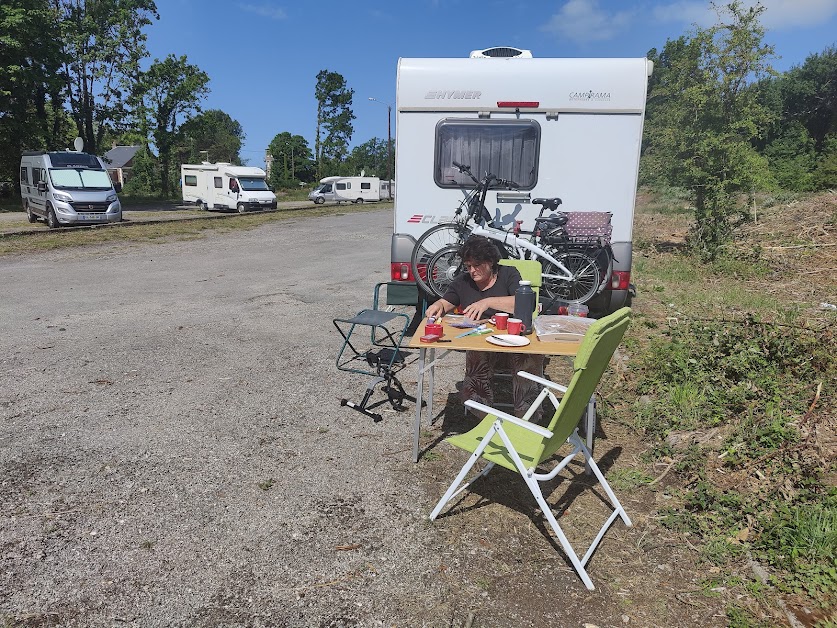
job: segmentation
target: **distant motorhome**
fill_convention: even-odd
[[[355,176],[333,176],[320,179],[320,185],[309,194],[308,199],[317,204],[322,204],[326,202],[334,202],[338,204],[344,202],[359,203],[380,201],[382,197],[382,182],[378,177]],[[387,189],[387,199],[390,191]]]
[[[235,166],[224,162],[214,163],[204,162],[200,164],[182,164],[181,169],[181,178],[182,198],[184,202],[193,204],[204,210],[215,209],[236,210],[241,213],[251,210],[262,209],[277,209],[277,198],[267,184],[265,171],[256,167]]]
[[[30,224],[43,218],[51,229],[66,225],[79,225],[118,222],[122,220],[122,209],[117,194],[121,187],[114,187],[102,160],[97,156],[75,151],[28,151],[23,153],[20,165],[20,188],[22,203]]]

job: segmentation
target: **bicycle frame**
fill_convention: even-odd
[[[527,250],[537,258],[542,258],[552,263],[557,268],[563,272],[563,275],[548,274],[544,273],[542,276],[546,278],[568,281],[573,279],[573,275],[563,264],[540,247],[526,240],[506,231],[494,228],[486,227],[477,225],[470,230],[471,235],[476,235],[483,236],[502,243],[506,246],[510,246],[519,252],[523,249]]]

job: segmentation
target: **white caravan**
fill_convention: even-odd
[[[361,203],[366,202],[378,202],[381,198],[381,183],[378,177],[354,176],[332,176],[320,179],[320,185],[309,194],[308,199],[318,204],[322,204],[326,202],[335,202],[339,204],[343,202]]]
[[[23,153],[20,165],[20,189],[22,202],[30,224],[41,218],[45,219],[50,228],[66,225],[96,224],[122,221],[121,204],[104,164],[97,156],[75,151],[29,151]],[[76,146],[80,148],[83,142],[77,140]]]
[[[632,229],[648,78],[654,65],[645,58],[533,58],[528,51],[504,48],[472,52],[470,58],[401,58],[398,63],[396,166],[400,191],[395,201],[391,257],[391,278],[396,281],[413,282],[410,260],[416,239],[435,224],[449,221],[473,182],[453,167],[453,161],[468,165],[478,178],[488,172],[520,184],[520,191],[490,190],[485,205],[502,224],[514,225],[514,220],[523,220],[523,229],[532,229],[539,207],[530,201],[539,197],[561,197],[561,211],[612,211],[614,270],[611,282],[591,306],[613,311],[625,303],[631,287]]]
[[[256,167],[234,166],[225,162],[214,163],[204,162],[200,164],[182,164],[181,169],[181,178],[182,198],[185,203],[192,203],[204,209],[235,209],[242,213],[250,209],[277,209],[277,198],[267,184],[265,171]]]

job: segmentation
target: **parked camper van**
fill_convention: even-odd
[[[181,169],[181,178],[182,198],[185,203],[192,203],[205,210],[212,209],[234,209],[242,213],[252,209],[277,209],[277,198],[267,185],[265,170],[255,167],[234,166],[225,162],[214,163],[204,162],[200,164],[182,164]]]
[[[20,167],[20,188],[23,207],[31,224],[44,218],[51,229],[64,225],[74,225],[118,222],[122,220],[121,206],[112,182],[102,161],[96,156],[81,152],[65,151],[56,152],[28,151],[22,155]]]
[[[568,212],[601,211],[612,212],[614,268],[612,279],[591,305],[597,309],[614,310],[626,303],[631,287],[632,228],[647,87],[653,64],[644,58],[533,58],[530,51],[505,48],[474,51],[469,58],[401,58],[398,63],[396,170],[399,175],[399,191],[394,208],[395,218],[391,249],[391,279],[412,282],[411,255],[416,239],[433,225],[450,220],[472,182],[457,171],[452,162],[464,163],[480,176],[488,172],[520,184],[520,191],[490,190],[485,203],[490,213],[510,225],[521,219],[523,229],[532,229],[539,207],[530,202],[537,197],[559,197],[564,201],[560,209]]]
[[[356,176],[345,177],[333,176],[320,179],[320,185],[309,194],[308,199],[318,204],[329,202],[335,202],[339,204],[343,202],[361,203],[366,202],[376,202],[380,200],[381,181],[376,177]]]

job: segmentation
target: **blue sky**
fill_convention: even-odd
[[[204,109],[222,109],[243,125],[246,136],[242,157],[251,165],[264,167],[264,150],[275,135],[285,131],[304,136],[313,150],[316,121],[315,81],[322,68],[342,74],[354,92],[354,147],[374,137],[387,138],[387,106],[368,100],[369,96],[393,105],[393,135],[395,131],[396,68],[398,57],[466,57],[471,50],[507,45],[531,50],[535,57],[643,57],[653,46],[660,50],[668,40],[689,32],[695,24],[708,27],[716,18],[707,0],[482,0],[354,0],[347,2],[328,0],[157,0],[160,19],[147,29],[151,58],[183,54],[210,76],[210,93],[202,105]],[[837,44],[837,0],[762,0],[767,43],[775,46],[777,57],[773,64],[780,72],[803,62],[808,55]]]

